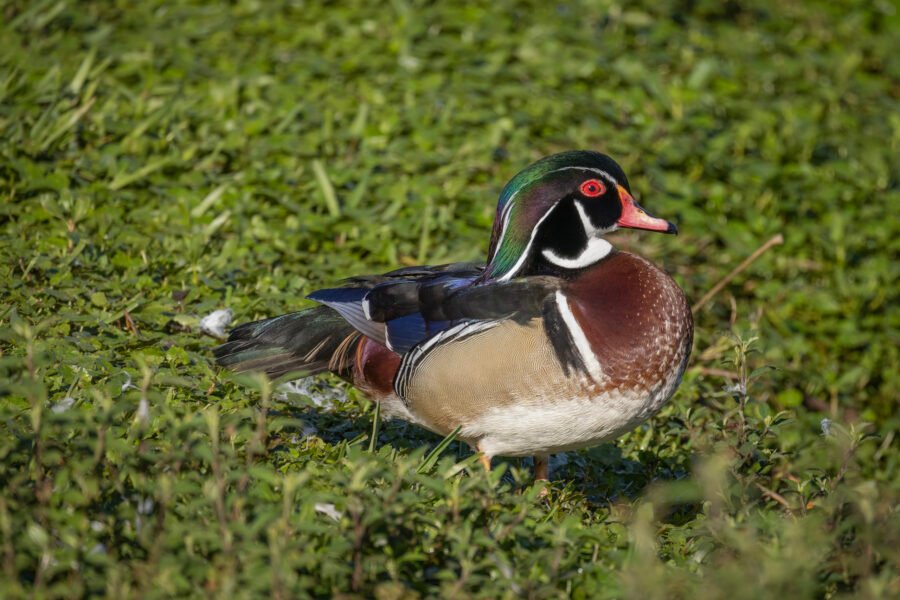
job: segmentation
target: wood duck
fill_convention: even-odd
[[[349,380],[381,405],[382,416],[405,419],[444,436],[458,428],[460,437],[482,453],[481,460],[489,470],[492,456],[535,456],[535,478],[547,479],[549,454],[595,445],[621,435],[650,417],[675,393],[688,360],[693,334],[692,316],[681,288],[663,271],[642,257],[614,249],[604,236],[622,227],[676,234],[675,225],[647,214],[633,199],[625,173],[609,156],[591,151],[571,151],[543,158],[517,174],[501,191],[486,263],[403,268],[381,275],[353,277],[340,287],[318,290],[308,296],[320,306],[238,326],[214,353],[219,364],[239,372],[263,371],[273,378],[329,371]]]

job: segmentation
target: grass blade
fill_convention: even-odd
[[[341,212],[334,188],[328,176],[323,163],[319,160],[314,160],[312,164],[315,176],[323,196],[327,208],[332,216],[339,217]]]
[[[211,207],[216,203],[217,203],[227,189],[229,184],[222,184],[209,193],[198,205],[191,210],[191,217],[196,218],[200,217]]]
[[[370,453],[375,453],[377,446],[377,439],[380,427],[380,409],[381,403],[376,401],[373,419],[372,432],[368,449]]]
[[[169,158],[163,158],[151,162],[136,171],[132,173],[121,173],[117,175],[109,185],[109,189],[113,191],[118,191],[139,180],[168,165],[173,161]]]
[[[417,469],[417,473],[421,474],[429,472],[434,466],[442,453],[455,440],[461,429],[461,427],[457,427],[440,442],[425,458],[421,466]]]

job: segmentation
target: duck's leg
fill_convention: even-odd
[[[487,472],[491,472],[491,457],[487,455],[482,453],[479,459],[482,465]]]
[[[487,473],[491,472],[491,466],[492,456],[488,454],[484,451],[479,443],[474,445],[475,450],[481,453],[479,460]]]
[[[534,455],[534,475],[535,481],[549,481],[549,455],[544,454]]]

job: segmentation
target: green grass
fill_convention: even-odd
[[[898,450],[900,185],[900,15],[892,2],[730,2],[428,3],[213,2],[16,0],[0,4],[0,577],[0,595],[47,597],[273,596],[622,598],[897,597],[900,593],[900,454]],[[199,335],[197,321],[215,308],[231,307],[240,322],[304,307],[303,295],[342,277],[417,263],[480,259],[485,253],[497,194],[509,176],[539,156],[573,147],[603,150],[620,160],[642,205],[679,225],[680,237],[620,232],[613,241],[666,267],[694,302],[764,242],[780,232],[786,241],[765,254],[698,311],[692,364],[675,399],[649,423],[612,444],[570,454],[554,470],[550,498],[542,502],[528,483],[528,461],[509,460],[488,477],[457,442],[426,460],[440,440],[405,423],[384,423],[373,442],[373,406],[338,381],[324,380],[306,394],[277,395],[262,380],[237,381],[210,365],[212,340]],[[308,394],[335,399],[332,407],[317,407]]]

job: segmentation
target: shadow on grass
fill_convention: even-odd
[[[587,504],[601,510],[621,501],[632,501],[644,494],[651,484],[679,480],[689,476],[692,457],[688,451],[662,456],[647,450],[640,451],[637,457],[626,456],[621,448],[613,442],[582,450],[558,454],[551,458],[551,480],[554,487],[569,496],[574,495],[583,497]],[[365,412],[362,404],[343,399],[330,407],[309,403],[279,402],[269,414],[274,417],[280,415],[302,422],[302,426],[282,430],[283,443],[269,451],[287,452],[296,444],[313,436],[332,447],[370,435],[372,430],[372,412]],[[381,422],[376,447],[389,446],[403,453],[424,449],[428,453],[441,442],[443,438],[418,426],[399,420]],[[501,464],[508,465],[503,481],[514,487],[521,486],[512,473],[513,468],[530,472],[534,466],[531,458],[498,457],[493,460],[495,468]],[[700,510],[700,505],[674,505],[665,521],[673,523],[689,520]],[[472,455],[473,449],[463,442],[455,441],[446,450],[460,461]]]

